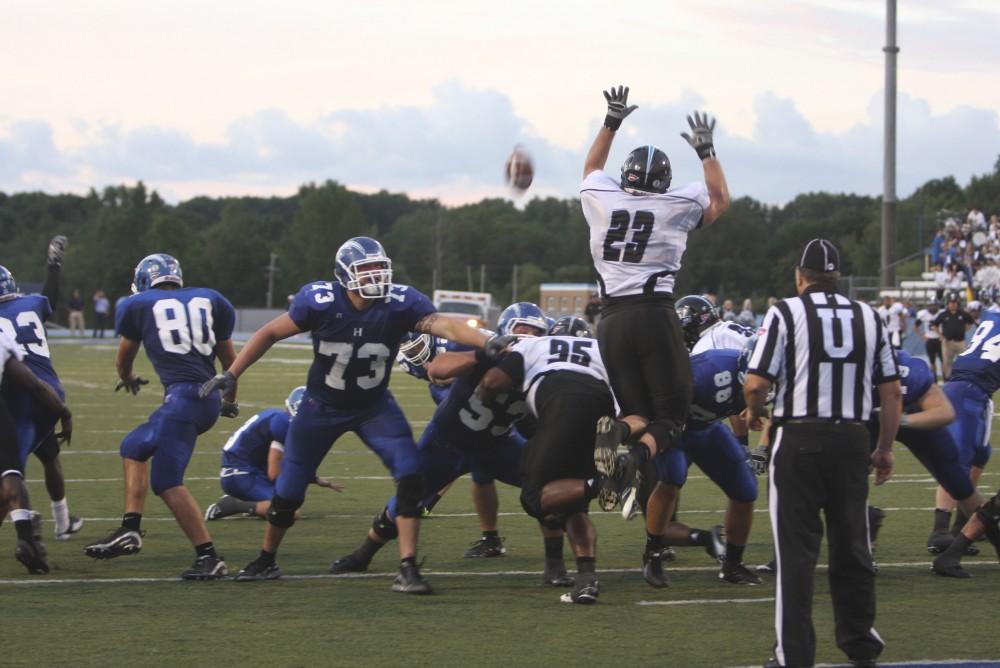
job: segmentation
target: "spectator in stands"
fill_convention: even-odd
[[[718,303],[717,297],[716,293],[710,290],[706,290],[702,296],[710,302],[715,307]]]
[[[737,317],[734,311],[734,305],[731,299],[725,299],[723,302],[720,314],[720,318],[725,322],[731,322],[735,321]]]
[[[987,224],[985,216],[981,210],[977,207],[973,206],[967,217],[967,221],[971,226],[974,231],[985,231],[987,228]]]
[[[752,299],[744,299],[742,309],[736,319],[736,322],[747,327],[756,328],[757,326],[757,317],[753,310]]]
[[[937,232],[931,243],[930,252],[930,264],[932,268],[940,268],[943,262],[943,249],[946,242],[946,236],[944,227],[942,226]]]
[[[945,379],[949,378],[953,359],[965,350],[965,334],[975,322],[965,310],[961,309],[956,295],[950,295],[946,310],[939,312],[932,322],[932,326],[940,334],[942,341],[942,368]]]
[[[85,326],[83,308],[84,310],[84,303],[79,289],[74,289],[67,305],[68,315],[68,324],[71,335],[75,334],[80,337],[84,336],[84,332]]]
[[[103,290],[98,289],[93,296],[95,316],[95,324],[93,334],[93,338],[104,338],[105,329],[108,327],[108,323],[110,311],[110,302]]]

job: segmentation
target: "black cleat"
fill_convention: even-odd
[[[724,562],[718,576],[720,580],[733,584],[742,585],[758,585],[762,584],[761,578],[753,572],[748,569],[744,564],[732,564],[728,562]]]
[[[609,415],[599,419],[597,423],[594,454],[595,467],[603,479],[597,497],[598,506],[605,511],[612,511],[622,500],[627,490],[634,485],[636,477],[636,466],[631,455],[618,455],[618,447],[627,432],[627,426]]]
[[[958,561],[951,559],[945,559],[942,554],[932,562],[931,569],[934,573],[940,576],[950,577],[962,579],[966,579],[971,578],[971,574],[963,568]]]
[[[136,554],[142,549],[142,538],[146,531],[132,531],[122,525],[104,539],[86,546],[83,550],[87,556],[97,559],[110,559],[120,556]]]
[[[676,558],[676,552],[674,548],[670,546],[663,548],[660,553],[661,559],[664,562],[673,562]]]
[[[575,584],[574,578],[569,575],[562,559],[546,559],[543,577],[543,584],[559,587],[569,587]]]
[[[776,563],[773,559],[771,561],[765,564],[758,565],[754,570],[758,573],[761,573],[773,575],[777,573]]]
[[[645,580],[649,585],[655,588],[664,588],[669,586],[669,579],[662,566],[663,556],[663,552],[658,552],[644,551],[642,558],[642,573]]]
[[[932,554],[939,554],[944,552],[953,542],[954,538],[948,529],[940,529],[932,532],[928,538],[926,545],[927,551]]]
[[[276,562],[262,563],[259,558],[246,565],[235,577],[234,580],[243,582],[254,581],[274,580],[281,577],[281,572]]]
[[[565,593],[560,596],[560,602],[582,604],[586,605],[596,603],[599,596],[599,583],[594,573],[587,576],[579,576],[572,592]]]
[[[883,524],[886,513],[880,508],[873,506],[868,506],[867,511],[868,516],[869,540],[874,552],[878,534]]]
[[[201,581],[220,579],[228,576],[229,572],[226,564],[221,557],[214,555],[204,555],[197,558],[192,567],[184,571],[181,575],[182,579],[188,580]]]
[[[366,572],[369,566],[369,562],[364,561],[353,552],[335,561],[331,564],[329,571],[334,574],[357,573]]]
[[[718,562],[723,563],[725,559],[726,543],[724,536],[723,525],[716,525],[710,531],[711,542],[705,546],[706,553]]]
[[[400,565],[400,572],[396,577],[392,585],[392,591],[396,592],[420,595],[425,595],[432,594],[433,590],[427,581],[422,577],[416,564],[407,562]]]
[[[504,555],[506,551],[503,537],[495,536],[489,537],[483,536],[476,541],[470,544],[470,548],[465,551],[464,558],[485,558],[498,557]]]
[[[41,542],[34,540],[18,540],[16,547],[15,554],[16,559],[26,567],[29,573],[34,574],[46,574],[50,572],[50,568],[46,558],[47,554],[46,548]]]

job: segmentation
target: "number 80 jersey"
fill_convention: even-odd
[[[155,287],[129,297],[121,303],[116,311],[116,332],[126,339],[142,342],[147,355],[162,383],[165,387],[177,382],[204,383],[215,375],[215,348],[217,343],[231,339],[235,321],[235,312],[230,302],[217,291],[207,288],[160,289]]]
[[[676,273],[680,270],[682,257],[686,248],[687,234],[701,224],[704,210],[710,202],[706,186],[699,181],[663,194],[633,195],[625,191],[605,172],[598,170],[588,175],[581,185],[581,205],[590,229],[590,245],[595,268],[599,274],[603,296],[612,297],[672,292]]]

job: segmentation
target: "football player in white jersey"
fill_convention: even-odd
[[[755,330],[750,327],[733,322],[727,322],[720,319],[718,309],[705,298],[699,295],[688,295],[677,301],[675,309],[679,318],[686,343],[692,356],[713,349],[725,349],[742,350],[749,338],[753,336]]]
[[[495,367],[485,373],[478,390],[485,403],[500,393],[515,388],[525,393],[530,410],[537,419],[535,430],[525,445],[521,457],[521,503],[527,513],[550,528],[564,528],[577,560],[577,576],[573,591],[560,597],[563,602],[587,604],[596,602],[599,593],[595,567],[597,533],[587,513],[590,500],[596,497],[606,482],[595,470],[594,447],[597,420],[615,410],[615,404],[597,343],[590,336],[589,326],[579,318],[566,316],[555,323],[546,337],[527,337],[517,342]]]
[[[885,325],[887,332],[890,345],[898,351],[902,346],[902,339],[904,335],[907,313],[905,306],[890,295],[885,295],[883,298],[883,304],[877,310]]]
[[[676,441],[687,419],[692,393],[691,369],[674,305],[673,288],[690,231],[715,221],[729,207],[729,193],[722,167],[715,154],[713,139],[715,120],[697,112],[687,118],[692,134],[682,133],[703,164],[705,182],[696,182],[669,191],[672,173],[668,156],[655,146],[645,145],[631,151],[622,166],[619,180],[603,172],[614,137],[623,120],[638,107],[628,105],[628,88],[620,86],[604,93],[607,103],[606,118],[585,160],[580,200],[590,231],[590,246],[603,300],[602,317],[597,332],[601,353],[607,365],[610,382],[624,414],[640,416],[650,424],[628,456],[620,461],[614,454],[615,445],[630,436],[627,423],[609,421],[612,431],[602,436],[595,454],[598,470],[619,482],[619,494],[632,484],[635,469]]]

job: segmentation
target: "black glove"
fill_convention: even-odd
[[[237,380],[235,376],[230,371],[228,371],[218,374],[202,385],[199,391],[199,397],[204,398],[208,396],[213,392],[218,390],[225,394],[236,386]]]
[[[695,150],[699,158],[703,160],[716,157],[713,141],[713,133],[716,121],[705,113],[700,114],[695,110],[693,120],[691,115],[686,117],[693,134],[682,132],[681,135]]]
[[[221,404],[220,415],[227,418],[236,418],[239,414],[240,410],[238,402],[230,402],[223,399]]]
[[[629,91],[629,87],[618,86],[617,90],[613,87],[608,91],[604,91],[604,96],[607,101],[607,114],[603,125],[612,131],[617,131],[620,127],[623,120],[637,108],[637,105],[628,106],[627,101]]]
[[[67,237],[63,235],[56,235],[50,240],[47,251],[47,262],[49,266],[61,266],[65,250],[68,245]]]
[[[767,474],[770,457],[770,451],[768,446],[760,445],[750,450],[749,464],[755,475],[761,476]]]
[[[122,389],[124,389],[131,394],[136,395],[140,392],[141,386],[149,384],[148,380],[137,377],[132,377],[130,378],[119,382],[115,389],[116,392]]]
[[[486,359],[491,360],[496,360],[504,351],[508,346],[517,341],[518,336],[512,335],[493,335],[486,343],[483,348]]]

